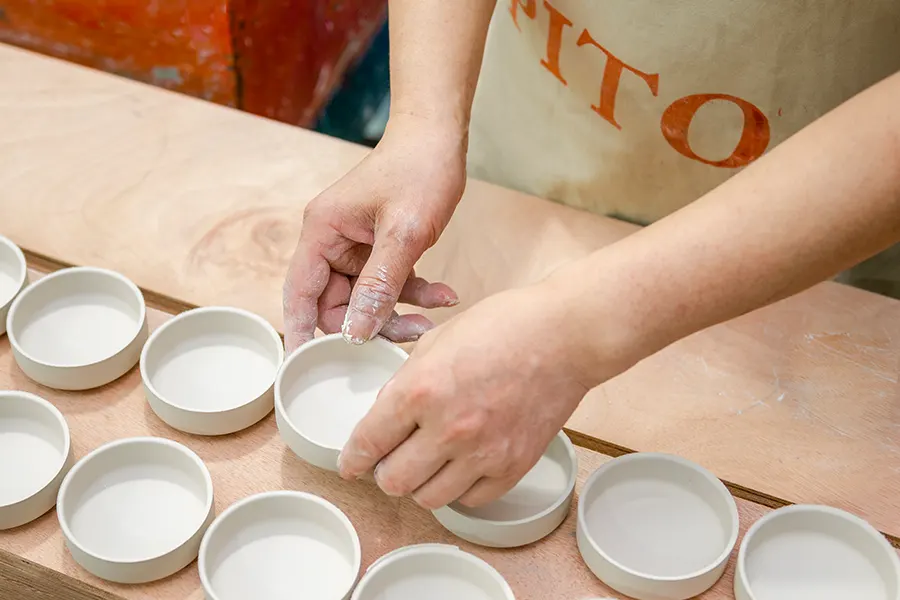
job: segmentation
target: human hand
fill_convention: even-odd
[[[424,508],[435,509],[457,500],[470,507],[493,501],[507,492],[532,468],[589,389],[631,365],[622,356],[611,353],[600,362],[590,347],[604,335],[590,330],[571,308],[584,300],[575,294],[569,302],[553,282],[494,295],[422,337],[410,358],[381,391],[375,405],[356,428],[340,457],[340,474],[347,479],[359,477],[375,467],[375,479],[384,492],[394,497],[410,494]]]
[[[341,331],[349,342],[361,344],[380,333],[395,342],[414,341],[434,325],[421,315],[398,316],[393,307],[398,301],[426,308],[454,306],[458,301],[456,293],[443,283],[430,283],[416,276],[412,268],[425,251],[438,240],[459,201],[465,186],[465,138],[452,129],[435,126],[420,117],[393,117],[381,142],[359,165],[309,203],[305,212],[301,234],[286,277],[283,294],[286,349],[290,351],[314,337],[316,325],[326,333]]]

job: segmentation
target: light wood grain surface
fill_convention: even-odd
[[[518,600],[579,600],[602,597],[621,598],[596,580],[580,559],[575,541],[575,504],[563,525],[547,539],[522,549],[506,550],[483,549],[453,537],[430,514],[407,499],[393,499],[383,495],[373,483],[347,483],[332,473],[309,466],[294,455],[279,439],[273,416],[238,434],[215,438],[187,435],[172,429],[159,420],[145,402],[139,371],[135,368],[118,381],[95,391],[74,393],[51,390],[30,382],[15,364],[6,336],[0,338],[0,389],[26,390],[39,395],[55,404],[68,420],[76,460],[100,445],[119,438],[150,435],[174,439],[196,451],[209,468],[213,479],[217,515],[236,500],[261,491],[285,489],[309,491],[330,500],[346,513],[359,532],[363,551],[363,569],[382,554],[405,545],[426,542],[452,543],[481,556],[501,572],[513,588]],[[195,562],[181,572],[162,581],[146,585],[129,586],[107,583],[81,570],[66,549],[54,510],[30,524],[0,534],[0,549],[129,599],[203,599]],[[579,447],[578,490],[591,472],[611,458]],[[752,503],[739,501],[743,531],[769,509]],[[704,598],[717,600],[731,598],[731,568],[728,573]],[[148,317],[152,330],[169,318],[168,314],[150,309]],[[41,276],[33,272],[33,280]]]
[[[297,237],[303,205],[366,155],[364,149],[311,133],[16,50],[0,46],[0,231],[26,248],[68,263],[97,265],[120,270],[146,289],[195,305],[229,304],[255,311],[280,327],[282,276]],[[897,379],[900,350],[900,302],[828,282],[787,301],[682,341],[592,393],[568,424],[587,439],[634,449],[674,452],[703,464],[725,479],[789,501],[830,504],[856,512],[887,533],[900,534],[900,404]],[[474,180],[446,234],[418,267],[423,275],[449,282],[462,293],[460,310],[493,292],[535,280],[562,263],[626,236],[634,227],[582,213]],[[438,321],[455,314],[453,310],[434,314]]]

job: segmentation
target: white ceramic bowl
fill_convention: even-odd
[[[379,391],[403,364],[408,356],[403,350],[385,339],[378,337],[362,345],[352,345],[343,340],[342,334],[332,334],[315,339],[298,348],[284,363],[276,379],[275,388],[275,409],[277,426],[283,440],[299,457],[320,468],[336,471],[339,454],[355,427],[373,405]]]
[[[561,431],[553,440],[538,462],[517,485],[499,500],[477,508],[469,508],[454,502],[432,512],[441,524],[460,538],[480,545],[505,548],[523,546],[541,539],[553,532],[565,519],[570,509],[578,471],[575,450],[568,437]]]
[[[16,362],[26,375],[42,385],[62,390],[82,390],[98,387],[119,378],[136,364],[148,335],[145,304],[142,293],[131,281],[116,272],[90,267],[75,267],[54,272],[30,285],[14,300],[8,315],[8,334]]]
[[[653,453],[637,453],[619,457],[603,465],[588,478],[581,493],[578,506],[577,539],[579,549],[587,565],[598,578],[612,588],[637,600],[684,600],[698,595],[712,587],[722,575],[739,534],[739,519],[735,501],[723,484],[707,470],[680,457]]]
[[[212,480],[205,465],[195,453],[177,442],[161,438],[143,437],[117,440],[96,449],[75,464],[60,487],[57,509],[60,524],[68,548],[79,565],[100,578],[119,583],[142,583],[164,578],[182,569],[197,557],[201,539],[214,515]]]
[[[252,598],[271,600],[342,600],[348,597],[357,579],[361,562],[360,542],[352,524],[342,512],[324,499],[307,493],[291,491],[277,491],[254,495],[239,501],[228,508],[215,520],[202,541],[198,563],[201,582],[208,600],[244,600]]]
[[[796,505],[774,510],[756,522],[745,535],[738,555],[734,585],[736,600],[900,600],[900,563],[897,552],[877,530],[858,517],[831,507],[808,505]]]
[[[153,411],[170,426],[189,433],[207,435],[221,435],[235,432],[255,424],[271,412],[274,402],[273,384],[284,357],[283,344],[276,330],[261,317],[241,309],[224,307],[206,307],[187,311],[167,321],[151,335],[141,354],[140,367],[146,397]]]
[[[404,547],[389,553],[374,562],[367,570],[352,596],[353,600],[515,600],[514,594],[505,579],[491,566],[481,559],[454,546],[438,544],[422,544]]]
[[[73,459],[68,426],[62,414],[49,402],[32,394],[18,391],[0,391],[0,530],[19,526],[29,522],[49,511],[56,503],[58,490],[64,477],[71,467]]]
[[[8,238],[0,236],[0,335],[6,332],[7,313],[14,299],[27,284],[28,277],[26,260],[21,250]]]

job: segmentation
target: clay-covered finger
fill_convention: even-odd
[[[393,311],[391,318],[385,324],[381,330],[380,334],[390,340],[396,343],[404,343],[416,341],[435,326],[433,322],[424,316],[416,314],[400,315]]]
[[[351,290],[350,280],[345,275],[332,271],[327,285],[319,299],[318,306],[318,326],[326,334],[339,332],[344,319]]]
[[[412,276],[406,281],[399,298],[399,302],[425,308],[439,308],[456,306],[459,302],[458,296],[454,290],[444,283],[431,283],[420,277]]]
[[[375,242],[368,261],[354,284],[342,331],[348,342],[355,344],[362,344],[376,336],[391,316],[403,288],[416,263],[428,245],[428,241],[418,233],[412,221],[385,222],[376,233]]]
[[[330,268],[327,261],[320,251],[318,242],[301,237],[287,273],[283,289],[283,315],[286,351],[290,352],[304,343],[314,338],[318,317],[318,301],[329,280]]]

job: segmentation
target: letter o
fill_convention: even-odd
[[[737,97],[725,94],[697,94],[684,97],[675,101],[664,111],[661,121],[661,131],[668,143],[680,154],[708,165],[727,168],[734,168],[746,166],[761,156],[768,146],[770,139],[770,128],[768,119],[759,108],[747,101]],[[731,155],[723,160],[712,161],[697,155],[689,145],[688,136],[689,127],[697,111],[705,104],[714,100],[724,100],[732,102],[740,108],[744,117],[744,124],[740,140]]]

